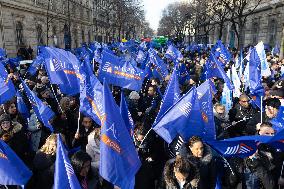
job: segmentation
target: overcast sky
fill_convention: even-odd
[[[183,1],[181,0],[143,0],[144,4],[144,8],[146,13],[146,20],[150,23],[150,27],[155,30],[157,30],[160,18],[161,18],[162,11],[168,4],[179,1]]]

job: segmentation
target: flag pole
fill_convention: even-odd
[[[77,129],[76,133],[79,133],[80,123],[81,114],[79,110],[78,122]]]
[[[53,87],[51,83],[51,89],[55,98],[57,103],[58,103],[59,108],[61,112],[61,113],[65,113],[64,112],[61,106],[55,93]]]
[[[284,161],[283,160],[282,165],[280,175],[280,177],[282,177],[284,165]],[[279,185],[279,189],[281,188],[280,185],[281,184],[277,184]]]
[[[140,145],[142,145],[144,141],[147,137],[150,132],[153,128],[149,129],[148,131],[141,142]]]
[[[261,113],[261,124],[263,121],[263,96],[259,97],[261,98],[261,106],[260,104],[261,108],[260,106],[261,111],[260,109]]]

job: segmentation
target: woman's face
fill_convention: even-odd
[[[91,161],[86,161],[88,162],[84,162],[83,166],[80,173],[80,176],[85,177],[88,175],[89,170],[91,166]]]
[[[8,131],[9,130],[11,126],[11,122],[9,121],[4,121],[1,123],[1,127],[4,131]]]
[[[55,152],[56,150],[57,145],[56,144],[56,140],[50,140],[48,144],[48,151],[50,151]]]
[[[9,108],[8,111],[9,114],[13,115],[17,113],[17,109],[15,104],[13,103],[12,103]]]
[[[190,146],[191,153],[192,151],[193,156],[200,158],[203,156],[204,148],[204,146],[202,142],[199,141],[194,143],[192,144],[194,145]]]

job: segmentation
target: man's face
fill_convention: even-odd
[[[90,128],[92,126],[92,122],[91,118],[87,117],[84,117],[82,123],[82,125],[86,128]]]
[[[149,87],[148,92],[148,96],[154,96],[155,92],[153,87]]]
[[[239,103],[242,107],[247,108],[249,107],[249,99],[246,97],[241,98],[239,99]]]
[[[275,132],[273,128],[272,127],[268,127],[264,126],[266,127],[261,127],[259,131],[259,135],[268,136],[274,136]]]
[[[216,113],[220,114],[218,115],[223,115],[225,111],[225,107],[221,106],[217,106],[215,110],[216,110]]]
[[[266,106],[265,110],[266,114],[269,118],[273,118],[277,116],[278,111],[279,110],[271,106]]]

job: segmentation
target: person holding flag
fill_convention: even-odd
[[[249,121],[246,126],[247,128],[247,134],[250,135],[255,135],[257,130],[258,130],[261,123],[264,122],[268,122],[272,121],[272,119],[276,117],[278,113],[279,109],[281,105],[280,100],[276,98],[269,98],[271,99],[267,99],[265,103],[265,111],[261,113],[261,112],[255,114]],[[262,121],[261,119],[262,116]]]

